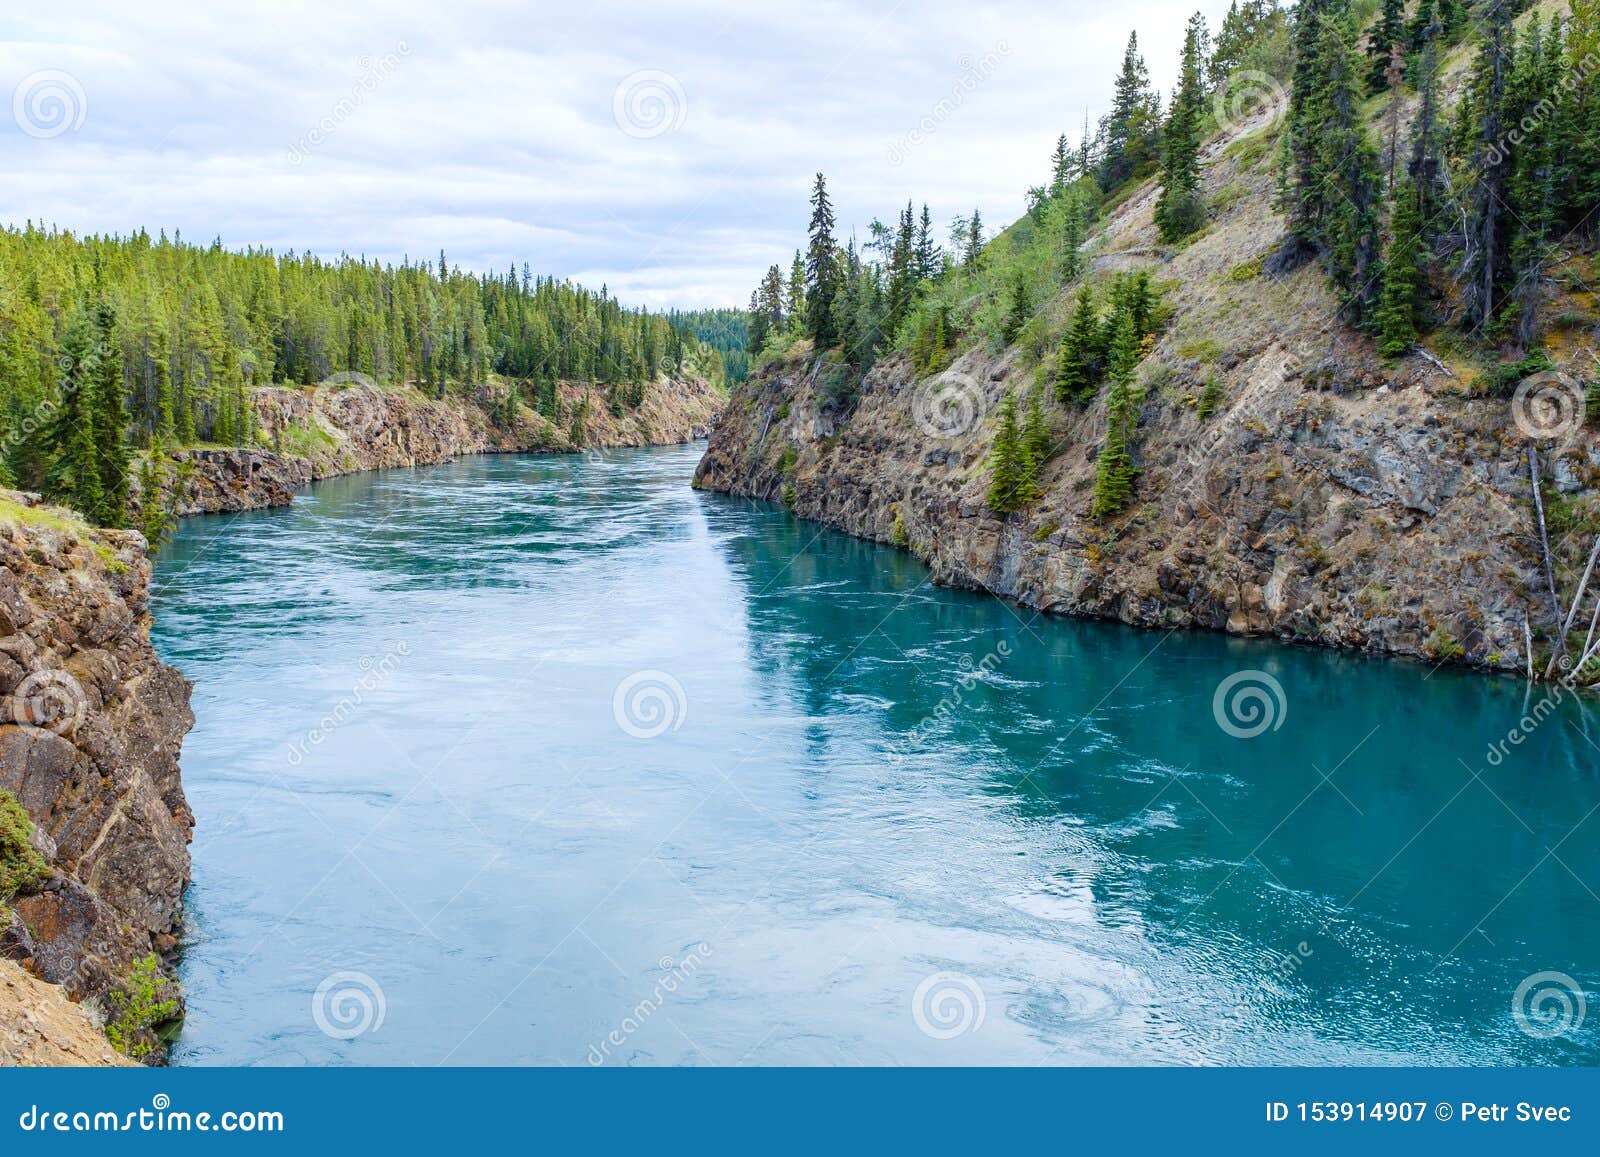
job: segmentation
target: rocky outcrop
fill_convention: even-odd
[[[72,1002],[61,987],[40,981],[12,962],[0,960],[0,1066],[112,1066],[132,1064],[111,1047],[100,1023],[87,1007]]]
[[[149,641],[148,585],[151,571],[143,537],[131,531],[92,530],[74,516],[16,492],[0,492],[0,790],[26,813],[34,861],[44,868],[14,896],[0,896],[0,953],[75,1001],[113,1007],[137,975],[168,988],[165,975],[182,924],[181,900],[189,878],[188,843],[192,822],[178,773],[180,741],[192,725],[189,684],[176,670],[160,662]],[[137,1054],[159,1060],[162,1052],[149,1024],[139,1024],[126,1044]]]
[[[702,488],[790,503],[798,515],[917,551],[941,583],[989,591],[1044,610],[1164,628],[1191,627],[1519,671],[1528,663],[1525,624],[1548,639],[1553,620],[1531,505],[1527,440],[1507,398],[1486,396],[1461,374],[1419,355],[1384,365],[1367,339],[1344,326],[1321,272],[1309,266],[1277,279],[1263,274],[1263,259],[1283,230],[1271,209],[1271,168],[1262,149],[1212,147],[1206,177],[1214,208],[1209,228],[1177,252],[1157,245],[1151,221],[1153,186],[1123,201],[1090,244],[1090,277],[1100,281],[1126,268],[1150,268],[1171,313],[1139,372],[1144,398],[1136,449],[1139,478],[1131,508],[1102,522],[1089,516],[1097,456],[1105,431],[1105,403],[1045,406],[1055,451],[1042,473],[1043,498],[1020,513],[998,518],[985,504],[997,411],[1003,394],[1051,388],[1055,334],[1063,330],[1071,291],[1057,294],[1015,347],[973,349],[936,377],[916,375],[903,353],[882,359],[844,406],[804,342],[789,360],[756,373],[731,396],[695,477]],[[1564,501],[1588,500],[1600,472],[1600,455],[1589,432],[1576,428],[1563,441],[1538,443],[1540,465]],[[1558,576],[1581,573],[1590,539],[1553,535]]]
[[[701,379],[661,380],[649,386],[640,405],[614,416],[602,390],[569,383],[558,387],[560,424],[523,405],[515,406],[515,419],[508,419],[507,386],[481,386],[472,398],[431,399],[413,388],[382,388],[366,381],[346,381],[300,389],[275,387],[252,392],[261,448],[195,448],[178,451],[164,481],[175,515],[236,511],[288,505],[297,491],[313,480],[366,470],[436,464],[464,454],[533,451],[566,451],[687,442],[704,436],[724,397]],[[581,434],[577,438],[572,415],[582,415]]]

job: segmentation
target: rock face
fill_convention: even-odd
[[[178,772],[180,741],[192,725],[189,684],[176,670],[160,662],[149,641],[148,585],[151,571],[142,536],[130,531],[93,530],[65,511],[39,505],[34,496],[0,491],[0,789],[15,798],[32,822],[31,842],[47,869],[44,879],[0,903],[0,952],[43,981],[60,986],[71,1000],[102,1004],[125,987],[140,961],[164,971],[177,944],[189,871],[190,816]],[[159,1041],[142,1034],[138,1051],[160,1059]]]
[[[752,375],[729,399],[695,478],[701,488],[791,503],[795,512],[859,536],[908,546],[929,564],[938,582],[992,592],[1040,609],[1161,628],[1194,627],[1508,670],[1526,669],[1525,623],[1547,638],[1554,621],[1531,508],[1529,449],[1507,398],[1488,397],[1419,354],[1385,366],[1367,339],[1344,326],[1321,272],[1310,266],[1276,279],[1260,271],[1283,226],[1270,209],[1271,167],[1262,156],[1218,145],[1207,156],[1206,182],[1214,207],[1209,228],[1176,253],[1158,246],[1151,222],[1154,186],[1124,201],[1089,243],[1090,275],[1097,283],[1125,268],[1149,268],[1171,314],[1139,372],[1144,398],[1135,452],[1139,475],[1130,508],[1100,523],[1089,516],[1098,449],[1105,433],[1105,393],[1086,406],[1046,403],[1055,452],[1042,472],[1043,499],[1006,519],[992,514],[985,503],[997,410],[1004,393],[1051,389],[1054,348],[1075,290],[1058,290],[1016,346],[971,350],[937,377],[918,376],[903,353],[883,358],[866,376],[853,400],[833,408],[819,382],[823,369],[803,342],[788,361]],[[1538,444],[1538,464],[1565,498],[1579,498],[1600,479],[1600,453],[1580,428],[1558,443]],[[1581,573],[1590,541],[1554,542],[1557,576]],[[1202,418],[1198,402],[1209,380],[1216,410]]]
[[[0,959],[0,1066],[112,1066],[132,1064],[111,1047],[101,1026],[88,1009],[69,1000],[63,989],[36,979],[14,963]]]
[[[699,378],[653,382],[639,407],[614,417],[602,392],[567,383],[558,388],[561,415],[583,414],[582,435],[575,442],[572,419],[556,424],[523,405],[517,408],[515,422],[493,423],[489,413],[506,411],[506,387],[481,386],[471,400],[428,398],[413,388],[390,389],[362,383],[254,390],[252,397],[262,442],[273,449],[185,449],[174,454],[177,465],[166,481],[176,515],[225,512],[288,505],[296,491],[313,480],[366,470],[436,464],[464,454],[527,451],[563,451],[687,442],[704,435],[724,396]]]

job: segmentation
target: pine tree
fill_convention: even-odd
[[[1052,176],[1051,192],[1058,195],[1071,183],[1074,157],[1064,132],[1058,138],[1051,162]]]
[[[1407,38],[1404,0],[1382,0],[1381,11],[1371,31],[1366,52],[1368,58],[1367,91],[1375,95],[1390,89],[1389,64],[1392,50],[1397,46],[1404,47]]]
[[[92,521],[104,511],[104,493],[95,436],[95,397],[99,358],[95,328],[81,312],[69,323],[60,341],[60,356],[65,372],[61,386],[60,403],[49,425],[46,440],[48,463],[44,491],[46,498],[69,506]]]
[[[1385,263],[1381,296],[1375,318],[1380,354],[1385,357],[1398,357],[1410,351],[1417,341],[1417,299],[1420,280],[1422,233],[1416,190],[1407,182],[1397,187],[1393,199],[1390,246]]]
[[[797,330],[802,329],[808,316],[806,304],[806,265],[799,251],[796,249],[792,259],[783,310],[788,319],[789,325]]]
[[[116,309],[109,302],[102,302],[95,311],[96,366],[93,375],[93,434],[100,474],[101,505],[91,513],[92,520],[103,526],[122,527],[126,521],[130,487],[131,458],[126,440],[127,416],[123,398],[123,358],[116,339]]]
[[[1001,400],[995,438],[990,458],[991,480],[986,502],[992,511],[1003,516],[1021,508],[1029,499],[1030,481],[1018,416],[1017,402],[1013,393],[1008,389]]]
[[[1096,477],[1091,507],[1091,517],[1102,519],[1124,508],[1132,497],[1134,480],[1137,474],[1132,455],[1132,443],[1137,429],[1139,401],[1135,378],[1140,352],[1140,341],[1136,333],[1131,313],[1123,312],[1110,353],[1109,373],[1112,383],[1107,400],[1107,431],[1096,465]]]
[[[1484,35],[1463,100],[1463,109],[1475,117],[1471,168],[1473,183],[1469,196],[1467,235],[1471,255],[1470,276],[1466,289],[1468,321],[1481,330],[1491,322],[1500,304],[1498,291],[1504,283],[1508,264],[1503,212],[1507,185],[1511,175],[1510,159],[1503,146],[1503,119],[1514,41],[1513,10],[1508,0],[1488,0],[1484,13]]]
[[[1002,330],[1003,341],[1008,345],[1015,341],[1024,326],[1033,316],[1033,306],[1027,284],[1023,275],[1019,272],[1013,280],[1011,297],[1006,318]]]
[[[1057,399],[1062,403],[1082,403],[1092,396],[1099,377],[1098,348],[1101,329],[1090,288],[1086,284],[1078,290],[1074,312],[1059,349],[1055,382]]]
[[[1180,69],[1180,80],[1163,134],[1162,188],[1155,209],[1155,219],[1163,241],[1171,245],[1204,225],[1205,210],[1199,184],[1199,123],[1203,110],[1201,41],[1204,35],[1204,20],[1197,12],[1190,20],[1186,32]]]
[[[1053,442],[1043,408],[1042,400],[1043,388],[1035,388],[1030,393],[1021,434],[1021,447],[1026,469],[1027,489],[1032,497],[1036,498],[1039,493],[1037,478],[1039,471],[1052,455]]]
[[[806,262],[806,283],[807,331],[818,351],[830,348],[837,342],[833,328],[832,304],[837,291],[836,244],[833,235],[835,221],[823,174],[819,172],[816,177],[811,199],[813,210],[810,226],[810,239]]]
[[[1100,185],[1108,193],[1130,178],[1146,173],[1154,157],[1156,113],[1156,101],[1151,89],[1148,71],[1138,49],[1137,34],[1131,32],[1116,85],[1112,108],[1104,124],[1104,148],[1101,160]]]
[[[971,272],[975,273],[980,267],[984,242],[984,232],[979,211],[975,208],[969,221],[966,247],[963,256],[963,264]]]

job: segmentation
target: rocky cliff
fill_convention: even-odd
[[[434,464],[465,454],[526,451],[580,451],[594,448],[684,443],[703,436],[724,398],[720,392],[699,378],[653,382],[640,405],[614,416],[602,391],[568,383],[558,387],[558,424],[524,405],[508,406],[506,385],[480,386],[471,398],[432,399],[412,388],[383,388],[359,379],[297,389],[276,387],[256,390],[251,394],[259,430],[260,448],[191,448],[178,451],[164,471],[163,487],[177,516],[288,505],[297,489],[316,479],[373,469]]]
[[[1205,231],[1179,249],[1161,247],[1152,222],[1154,184],[1123,200],[1085,246],[1089,279],[1102,284],[1113,272],[1148,267],[1171,313],[1139,371],[1143,395],[1136,454],[1139,473],[1133,506],[1103,522],[1089,517],[1096,459],[1105,429],[1104,395],[1086,406],[1046,404],[1054,453],[1042,472],[1043,499],[1004,518],[985,504],[998,405],[1005,391],[1049,390],[1055,340],[1065,327],[1072,286],[1059,289],[1016,346],[971,348],[937,377],[918,376],[905,353],[883,358],[842,405],[806,342],[733,392],[696,475],[700,488],[788,502],[798,515],[917,551],[942,583],[989,591],[1044,610],[1155,627],[1196,627],[1510,670],[1526,668],[1530,634],[1550,636],[1555,617],[1543,574],[1530,480],[1530,448],[1555,505],[1568,512],[1591,504],[1600,466],[1594,438],[1581,425],[1534,443],[1509,398],[1489,396],[1466,367],[1422,352],[1384,364],[1368,339],[1343,325],[1325,278],[1312,266],[1276,278],[1263,270],[1284,226],[1272,209],[1270,152],[1245,129],[1236,138],[1214,142],[1203,159],[1212,217]],[[1557,575],[1580,572],[1590,539],[1552,527]],[[1575,375],[1584,350],[1568,348]]]
[[[163,1054],[154,1029],[182,1013],[168,971],[181,925],[181,901],[189,876],[188,844],[192,823],[179,776],[179,745],[194,721],[189,708],[190,686],[176,670],[160,662],[149,641],[148,586],[151,570],[142,536],[128,531],[92,530],[71,513],[41,505],[34,496],[0,491],[0,954],[109,1019],[129,1054],[155,1060]]]

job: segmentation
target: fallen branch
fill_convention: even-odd
[[[1450,368],[1438,358],[1419,346],[1414,350],[1418,355],[1431,364],[1447,376],[1453,379],[1457,377]]]
[[[1536,447],[1529,445],[1528,457],[1534,505],[1536,510],[1544,568],[1553,610],[1553,622],[1559,623],[1562,617],[1554,574],[1541,489]],[[1557,640],[1557,648],[1564,647],[1564,640]]]
[[[1560,651],[1554,651],[1544,674],[1546,681],[1550,678],[1556,666],[1558,654],[1564,651],[1567,638],[1570,632],[1580,604],[1587,590],[1597,560],[1600,556],[1600,536],[1597,536],[1594,546],[1562,626],[1560,636]]]

